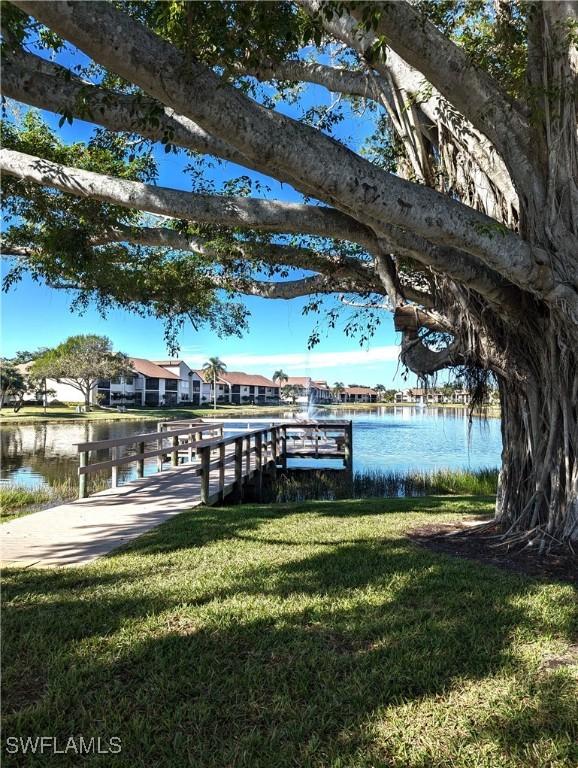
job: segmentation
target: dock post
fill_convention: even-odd
[[[318,425],[316,425],[315,430],[315,458],[319,458],[319,429]]]
[[[86,451],[79,452],[79,499],[86,498],[88,494],[87,493],[86,483],[87,479],[87,475],[80,472],[81,469],[87,467],[88,452]]]
[[[219,447],[219,492],[220,500],[223,501],[225,497],[225,462],[226,456],[225,451],[226,447],[224,443],[221,443]]]
[[[276,477],[277,468],[278,452],[278,429],[274,425],[271,429],[271,436],[272,456],[270,461],[267,454],[267,476],[272,478]]]
[[[246,469],[245,474],[248,476],[251,470],[251,436],[249,435],[246,439]]]
[[[157,455],[157,471],[160,472],[162,471],[163,461],[163,457],[162,452],[163,444],[162,433],[163,431],[162,426],[159,422],[158,429],[159,437],[157,440],[157,448],[162,451]]]
[[[192,464],[193,458],[193,446],[189,444],[188,453],[188,462]],[[192,443],[194,439],[194,434],[192,431],[188,436],[188,443]]]
[[[239,438],[235,440],[235,461],[234,465],[235,469],[235,480],[239,502],[242,501],[243,490],[242,475],[243,453],[243,438]]]
[[[263,461],[263,433],[260,432],[255,435],[255,441],[256,463],[256,469],[259,470],[261,469]]]
[[[144,478],[144,459],[140,458],[137,462],[137,478]],[[144,454],[145,443],[141,441],[138,445],[138,454]]]
[[[118,466],[113,466],[111,474],[111,484],[114,489],[118,486]],[[118,447],[114,446],[111,450],[112,460],[116,460],[118,457]]]
[[[282,429],[281,444],[281,465],[283,470],[287,470],[287,427],[283,425]]]
[[[263,454],[263,432],[258,432],[255,436],[256,463],[255,480],[255,494],[258,502],[262,501],[262,476]]]
[[[349,476],[348,478],[351,484],[353,484],[353,462],[352,451],[353,447],[352,432],[352,423],[350,420],[345,428],[344,455],[344,466]]]
[[[210,481],[210,446],[202,447],[200,451],[201,461],[201,504],[208,504]]]
[[[172,444],[173,448],[171,456],[171,463],[173,467],[178,467],[178,452],[179,438],[177,434],[177,436],[173,436],[172,440]]]

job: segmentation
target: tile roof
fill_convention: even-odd
[[[345,387],[344,391],[346,394],[359,395],[367,394],[368,395],[377,395],[376,391],[370,387],[358,386],[354,386],[352,387]]]
[[[220,378],[230,384],[250,386],[263,386],[271,388],[273,387],[278,388],[279,384],[261,375],[249,374],[237,371],[226,371]]]
[[[237,371],[227,371],[218,378],[218,382],[224,382],[231,385],[254,386],[263,386],[271,388],[278,388],[279,384],[263,376]],[[201,379],[207,383],[212,383],[212,379],[207,379],[204,371],[202,369],[193,371],[199,375]]]
[[[129,359],[135,371],[149,378],[172,379],[180,380],[179,376],[163,368],[149,360],[140,358],[131,357]]]
[[[326,381],[316,380],[312,380],[311,377],[289,377],[286,383],[291,386],[295,386],[302,387],[308,389],[312,388],[321,389],[330,389]]]
[[[205,372],[201,369],[193,369],[193,372],[198,375],[203,382],[208,383],[209,383],[205,377]]]
[[[286,384],[292,386],[299,386],[309,388],[311,384],[311,377],[288,377]]]

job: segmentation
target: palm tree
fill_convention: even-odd
[[[275,371],[272,378],[273,382],[279,382],[280,387],[281,386],[288,381],[288,376],[282,369],[278,369],[280,370]]]
[[[285,385],[282,389],[282,395],[286,398],[290,398],[293,405],[295,406],[296,400],[300,393],[299,387],[295,385]]]
[[[211,357],[203,366],[202,370],[208,378],[212,379],[214,396],[214,410],[217,410],[217,379],[225,373],[227,368],[226,364],[221,361],[219,357]]]
[[[341,399],[341,394],[345,389],[345,385],[341,382],[335,382],[333,388],[333,393],[340,402]]]
[[[382,384],[377,384],[374,388],[376,392],[378,392],[380,397],[380,401],[384,399],[384,394],[386,391],[386,387]]]

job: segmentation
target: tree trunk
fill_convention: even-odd
[[[571,545],[578,543],[578,467],[577,456],[578,434],[577,408],[578,380],[576,352],[563,328],[550,321],[549,332],[543,338],[532,338],[525,363],[534,363],[520,379],[500,382],[503,449],[495,516],[506,533],[520,533],[520,541],[534,541],[540,553],[562,542]],[[519,359],[512,361],[512,370],[520,371]]]

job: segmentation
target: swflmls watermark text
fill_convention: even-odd
[[[107,738],[92,736],[88,737],[82,735],[65,737],[43,736],[9,736],[5,738],[4,749],[8,754],[38,754],[42,755],[73,754],[79,755],[98,754],[119,754],[122,750],[122,742],[120,737],[114,736]]]

